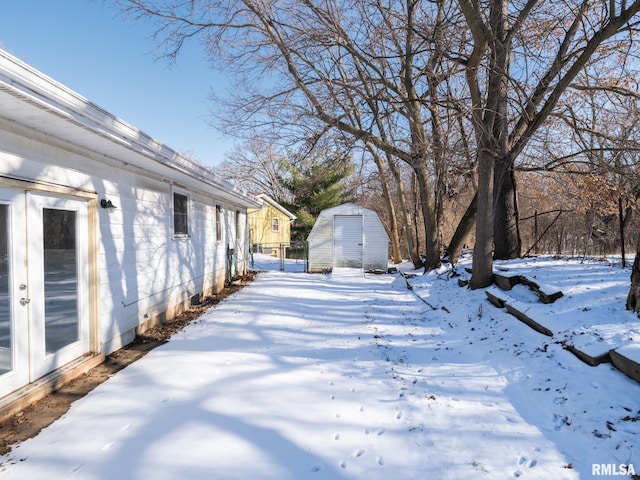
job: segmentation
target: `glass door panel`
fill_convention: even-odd
[[[43,208],[43,222],[44,295],[45,353],[50,354],[79,340],[78,291],[78,252],[76,246],[76,211]]]
[[[10,273],[9,242],[9,206],[5,204],[0,204],[0,376],[12,370],[12,331],[11,300],[9,278]]]

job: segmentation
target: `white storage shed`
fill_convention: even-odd
[[[321,211],[308,237],[308,270],[312,273],[322,272],[342,267],[359,268],[366,270],[381,270],[386,271],[388,267],[388,259],[389,237],[376,212],[352,203],[348,203]]]
[[[104,356],[131,342],[139,332],[184,310],[187,306],[219,291],[227,281],[244,274],[248,267],[247,209],[258,206],[256,199],[237,190],[226,181],[0,49],[0,417],[24,405],[56,386],[102,361]]]

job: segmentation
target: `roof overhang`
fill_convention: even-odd
[[[273,199],[266,194],[258,194],[256,197],[266,203],[267,203],[287,216],[292,220],[295,220],[297,217],[282,206]]]
[[[215,175],[211,170],[192,161],[122,120],[118,118],[4,51],[0,49],[0,117],[16,124],[109,158],[184,186],[248,208],[259,206],[255,197],[237,189],[230,183]]]

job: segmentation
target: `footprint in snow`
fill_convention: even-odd
[[[398,411],[395,416],[396,419],[398,420],[402,418],[403,414],[403,412],[402,411]]]
[[[562,427],[567,426],[571,424],[571,422],[567,416],[557,415],[559,414],[554,414],[553,416],[553,420],[554,430],[559,431]]]
[[[363,449],[358,449],[353,453],[353,457],[356,458],[361,457],[363,454],[364,456],[365,450]]]
[[[384,465],[384,461],[383,457],[377,457],[376,459],[376,463],[380,466],[382,466]]]
[[[534,468],[537,464],[537,459],[533,459],[529,460],[526,456],[521,456],[518,462],[519,465],[523,467],[526,466],[529,468]],[[516,470],[513,475],[515,478],[519,477],[524,473],[520,470]]]
[[[507,422],[512,423],[518,423],[518,420],[515,418],[511,416],[507,415],[503,415],[503,417]]]
[[[315,464],[310,468],[311,472],[316,473],[321,471],[324,469],[324,465],[320,464]]]

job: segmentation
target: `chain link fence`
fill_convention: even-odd
[[[280,271],[295,271],[308,272],[308,246],[307,242],[286,242],[284,243],[255,243],[251,245],[251,268],[256,270],[265,269],[277,269]]]

